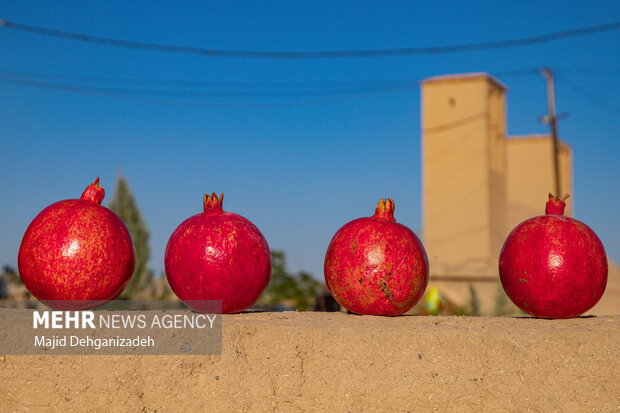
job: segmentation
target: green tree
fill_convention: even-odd
[[[305,272],[300,272],[296,274],[287,273],[285,255],[283,251],[271,251],[272,263],[272,273],[270,283],[259,302],[273,304],[282,304],[289,305],[301,311],[305,311],[313,305],[317,296],[321,293],[322,289],[321,283]]]
[[[113,196],[108,206],[112,210],[123,220],[129,231],[133,239],[136,251],[136,262],[133,276],[127,286],[121,294],[120,298],[127,299],[137,299],[139,294],[153,278],[147,268],[150,251],[148,243],[149,231],[130,189],[128,184],[124,178],[119,175]]]

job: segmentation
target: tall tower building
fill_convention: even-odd
[[[421,85],[422,102],[423,222],[423,235],[432,273],[451,276],[466,275],[494,275],[497,264],[497,258],[506,235],[506,146],[505,86],[487,74],[473,74],[435,77],[424,80]]]

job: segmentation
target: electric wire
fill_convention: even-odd
[[[270,82],[195,80],[152,79],[97,76],[35,72],[17,72],[0,69],[0,81],[20,86],[74,93],[88,94],[120,98],[127,97],[139,100],[143,98],[164,99],[162,103],[172,100],[188,99],[188,106],[195,106],[195,101],[211,98],[217,102],[214,106],[218,106],[217,100],[226,99],[315,98],[325,97],[329,99],[315,99],[309,102],[292,102],[293,105],[309,103],[328,103],[339,97],[350,97],[406,91],[419,87],[419,79],[358,80],[290,81]],[[563,76],[556,76],[557,80],[597,105],[619,116],[620,109],[612,104],[567,79]],[[498,72],[493,72],[493,76],[502,78],[526,76],[539,76],[540,68],[532,67]],[[574,69],[581,71],[608,74],[620,73],[616,70],[602,69]],[[451,129],[451,125],[442,125],[425,131],[429,133],[445,129]],[[156,85],[173,89],[151,88],[144,88],[143,85]],[[570,69],[559,69],[560,73],[570,72]],[[110,87],[109,85],[126,85],[130,87]],[[64,80],[65,82],[48,81],[50,79]],[[180,87],[191,88],[193,89],[179,89]],[[291,106],[289,101],[285,106]]]
[[[0,28],[75,41],[124,48],[180,54],[198,55],[206,57],[272,59],[323,59],[346,58],[365,58],[422,55],[434,55],[476,51],[536,45],[568,38],[579,37],[620,30],[620,22],[616,22],[555,32],[534,36],[506,40],[439,46],[351,50],[283,51],[256,50],[258,51],[214,49],[120,40],[52,29],[0,19]]]
[[[565,74],[567,73],[576,74],[600,76],[616,76],[620,75],[620,69],[618,68],[608,69],[610,68],[586,68],[580,67],[582,68],[554,68],[554,71],[558,73]]]
[[[6,72],[0,72],[0,80],[13,83],[44,89],[51,89],[70,92],[101,94],[146,96],[174,98],[262,98],[319,96],[364,94],[378,92],[400,91],[417,87],[417,81],[413,81],[382,86],[361,86],[345,88],[319,89],[266,90],[178,90],[106,87],[97,87],[45,81],[34,78],[7,75]]]
[[[620,109],[604,99],[592,93],[571,81],[562,76],[556,76],[556,80],[563,84],[567,86],[574,91],[581,95],[587,99],[592,103],[620,117]]]
[[[235,81],[184,79],[143,78],[129,77],[95,76],[85,75],[21,71],[13,71],[0,69],[0,75],[9,78],[19,78],[36,79],[42,81],[58,80],[71,83],[115,85],[119,84],[132,86],[153,85],[167,87],[181,87],[227,89],[253,89],[276,88],[280,89],[297,88],[334,88],[343,87],[347,88],[365,86],[387,86],[412,82],[416,80],[410,79],[368,80],[330,80],[308,81],[247,81],[243,80]]]
[[[156,79],[83,75],[37,72],[12,71],[0,69],[0,80],[19,85],[73,92],[104,94],[128,94],[183,98],[225,97],[230,98],[259,97],[289,97],[309,95],[335,95],[364,94],[370,92],[388,92],[416,88],[420,80],[414,79],[352,80],[293,81],[265,82],[170,79]],[[494,73],[496,77],[507,77],[537,74],[540,68],[528,68]],[[144,85],[166,87],[166,89],[143,88]],[[210,92],[195,89],[216,89]],[[129,87],[110,87],[110,85],[121,85]],[[193,90],[178,90],[178,88],[189,88]]]
[[[293,99],[292,94],[288,99],[268,100],[250,100],[246,98],[241,100],[221,99],[206,99],[195,97],[191,99],[183,99],[173,98],[169,95],[161,96],[154,93],[147,94],[135,93],[123,93],[118,90],[105,90],[105,88],[93,88],[70,85],[60,85],[37,81],[21,79],[6,79],[0,76],[0,82],[11,83],[20,86],[51,90],[69,93],[97,96],[122,102],[168,107],[197,108],[206,108],[216,110],[243,110],[288,109],[338,103],[371,96],[375,96],[398,92],[406,91],[416,85],[390,89],[380,88],[358,90],[353,93],[347,93],[337,94],[333,93],[320,96]]]

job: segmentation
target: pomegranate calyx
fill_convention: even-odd
[[[217,195],[214,191],[210,196],[207,194],[204,195],[203,203],[204,207],[204,212],[215,215],[223,213],[222,204],[223,206],[223,192],[218,199]]]
[[[549,193],[549,199],[546,205],[545,213],[548,215],[563,215],[566,205],[565,200],[570,196],[567,194],[560,199],[559,195],[554,196],[553,194]]]
[[[105,189],[99,186],[99,177],[97,177],[92,184],[91,184],[85,189],[80,198],[81,200],[85,200],[98,203],[96,204],[101,204],[104,198],[105,194]]]
[[[384,220],[395,221],[393,214],[395,209],[395,205],[392,199],[385,199],[387,200],[382,199],[379,201],[376,209],[373,218],[386,219]]]

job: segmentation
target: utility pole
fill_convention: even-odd
[[[549,123],[551,127],[551,131],[553,150],[553,162],[555,186],[555,195],[562,196],[560,189],[559,156],[559,145],[557,121],[555,102],[554,82],[553,73],[549,68],[542,68],[542,73],[546,80],[547,94],[548,115],[544,118],[545,123]]]

